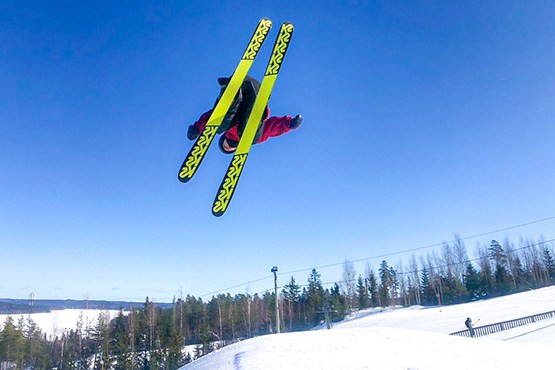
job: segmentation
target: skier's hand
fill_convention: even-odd
[[[200,132],[199,128],[195,125],[191,125],[188,129],[187,136],[189,140],[194,140],[199,136]]]
[[[297,129],[301,124],[303,120],[303,118],[301,115],[297,115],[290,123],[290,128],[293,129]]]

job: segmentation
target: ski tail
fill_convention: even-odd
[[[262,17],[243,55],[241,60],[227,86],[208,120],[207,124],[197,139],[187,155],[178,173],[178,179],[184,183],[189,181],[193,176],[198,168],[215,136],[219,127],[228,111],[261,47],[265,40],[272,26],[272,22],[268,19]]]
[[[219,189],[212,208],[212,212],[214,216],[219,217],[224,214],[234,193],[259,125],[268,102],[275,82],[291,39],[293,31],[293,25],[288,22],[284,22],[281,27],[274,46],[260,89],[249,117],[244,131],[229,167]]]

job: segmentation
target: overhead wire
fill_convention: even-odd
[[[362,258],[350,261],[354,263],[359,262],[394,256],[440,246],[452,243],[459,241],[463,241],[497,233],[535,224],[555,219],[555,216],[552,216],[524,223],[503,228],[451,240],[419,247],[402,250],[385,254]],[[298,273],[301,272],[311,271],[314,269],[320,270],[345,264],[344,260],[343,262],[332,263],[330,264],[294,270],[277,273],[279,276]],[[235,285],[227,288],[221,289],[198,296],[200,297],[204,297],[241,287],[257,282],[272,278],[269,274],[268,276]],[[553,239],[545,242],[549,242],[555,240]]]

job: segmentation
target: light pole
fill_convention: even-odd
[[[277,274],[278,268],[279,267],[275,266],[270,271],[274,273],[275,289],[275,300],[276,320],[276,331],[279,335],[280,332],[280,328],[279,311],[278,292],[277,287]]]

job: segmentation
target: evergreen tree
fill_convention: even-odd
[[[555,261],[551,253],[550,249],[546,246],[544,246],[542,250],[542,262],[548,278],[549,285],[553,284],[555,279]]]
[[[508,261],[508,257],[502,246],[495,240],[492,240],[490,247],[491,259],[495,260],[495,269],[494,276],[495,284],[494,288],[496,295],[504,294],[508,291],[509,287],[509,281],[508,274],[506,268]]]
[[[434,304],[436,296],[434,289],[431,282],[430,274],[428,268],[424,267],[421,273],[421,285],[420,283],[421,291],[421,297],[423,305],[429,305]]]
[[[365,309],[369,307],[370,303],[369,299],[367,281],[364,279],[359,275],[357,282],[357,288],[358,308],[361,309]]]
[[[16,362],[17,369],[23,369],[23,361],[25,354],[25,341],[22,330],[16,328],[12,317],[8,316],[5,321],[2,332],[0,334],[0,359],[10,360]]]
[[[379,271],[381,282],[379,293],[381,305],[384,307],[389,306],[390,302],[390,294],[391,274],[387,261],[383,260],[380,266]]]
[[[508,293],[509,289],[509,277],[507,271],[503,266],[497,264],[494,276],[495,278],[495,291],[496,295],[502,295]]]
[[[320,276],[321,276],[315,268],[311,272],[308,282],[309,284],[308,290],[307,305],[307,310],[308,322],[311,327],[318,325],[321,320],[322,316],[320,312],[322,308],[325,301],[325,294]]]
[[[500,265],[504,267],[507,263],[507,255],[503,248],[496,240],[492,240],[491,242],[490,249],[491,257],[495,262],[497,267],[498,266]]]
[[[132,370],[131,365],[130,342],[125,323],[125,317],[122,309],[120,309],[114,321],[111,333],[111,347],[115,362],[114,370]]]
[[[470,298],[478,298],[481,292],[480,285],[480,276],[476,270],[471,263],[468,263],[465,275],[465,286],[468,292]]]
[[[95,330],[94,335],[94,339],[99,356],[97,356],[94,366],[94,370],[106,370],[111,368],[111,361],[110,328],[110,322],[109,313],[106,311],[101,311],[99,315],[98,321]]]
[[[397,272],[393,267],[389,267],[389,291],[394,305],[397,304],[397,301],[399,289],[399,285],[400,285],[398,277]]]
[[[38,325],[29,316],[24,334],[26,342],[25,355],[26,353],[25,363],[25,367],[30,367],[34,369],[45,369],[48,361],[46,344],[42,337],[42,333]]]
[[[288,316],[289,320],[289,331],[293,331],[293,323],[295,320],[296,305],[300,297],[299,298],[300,289],[298,285],[297,285],[293,276],[291,276],[291,279],[288,284],[285,285],[282,293],[285,301],[287,305]]]
[[[372,307],[380,307],[381,305],[381,301],[379,295],[379,290],[377,281],[373,270],[370,270],[368,276],[369,287],[369,291],[371,302]]]
[[[332,322],[337,322],[343,320],[346,315],[347,310],[344,296],[341,293],[339,284],[335,283],[330,292],[330,298],[331,318]]]

